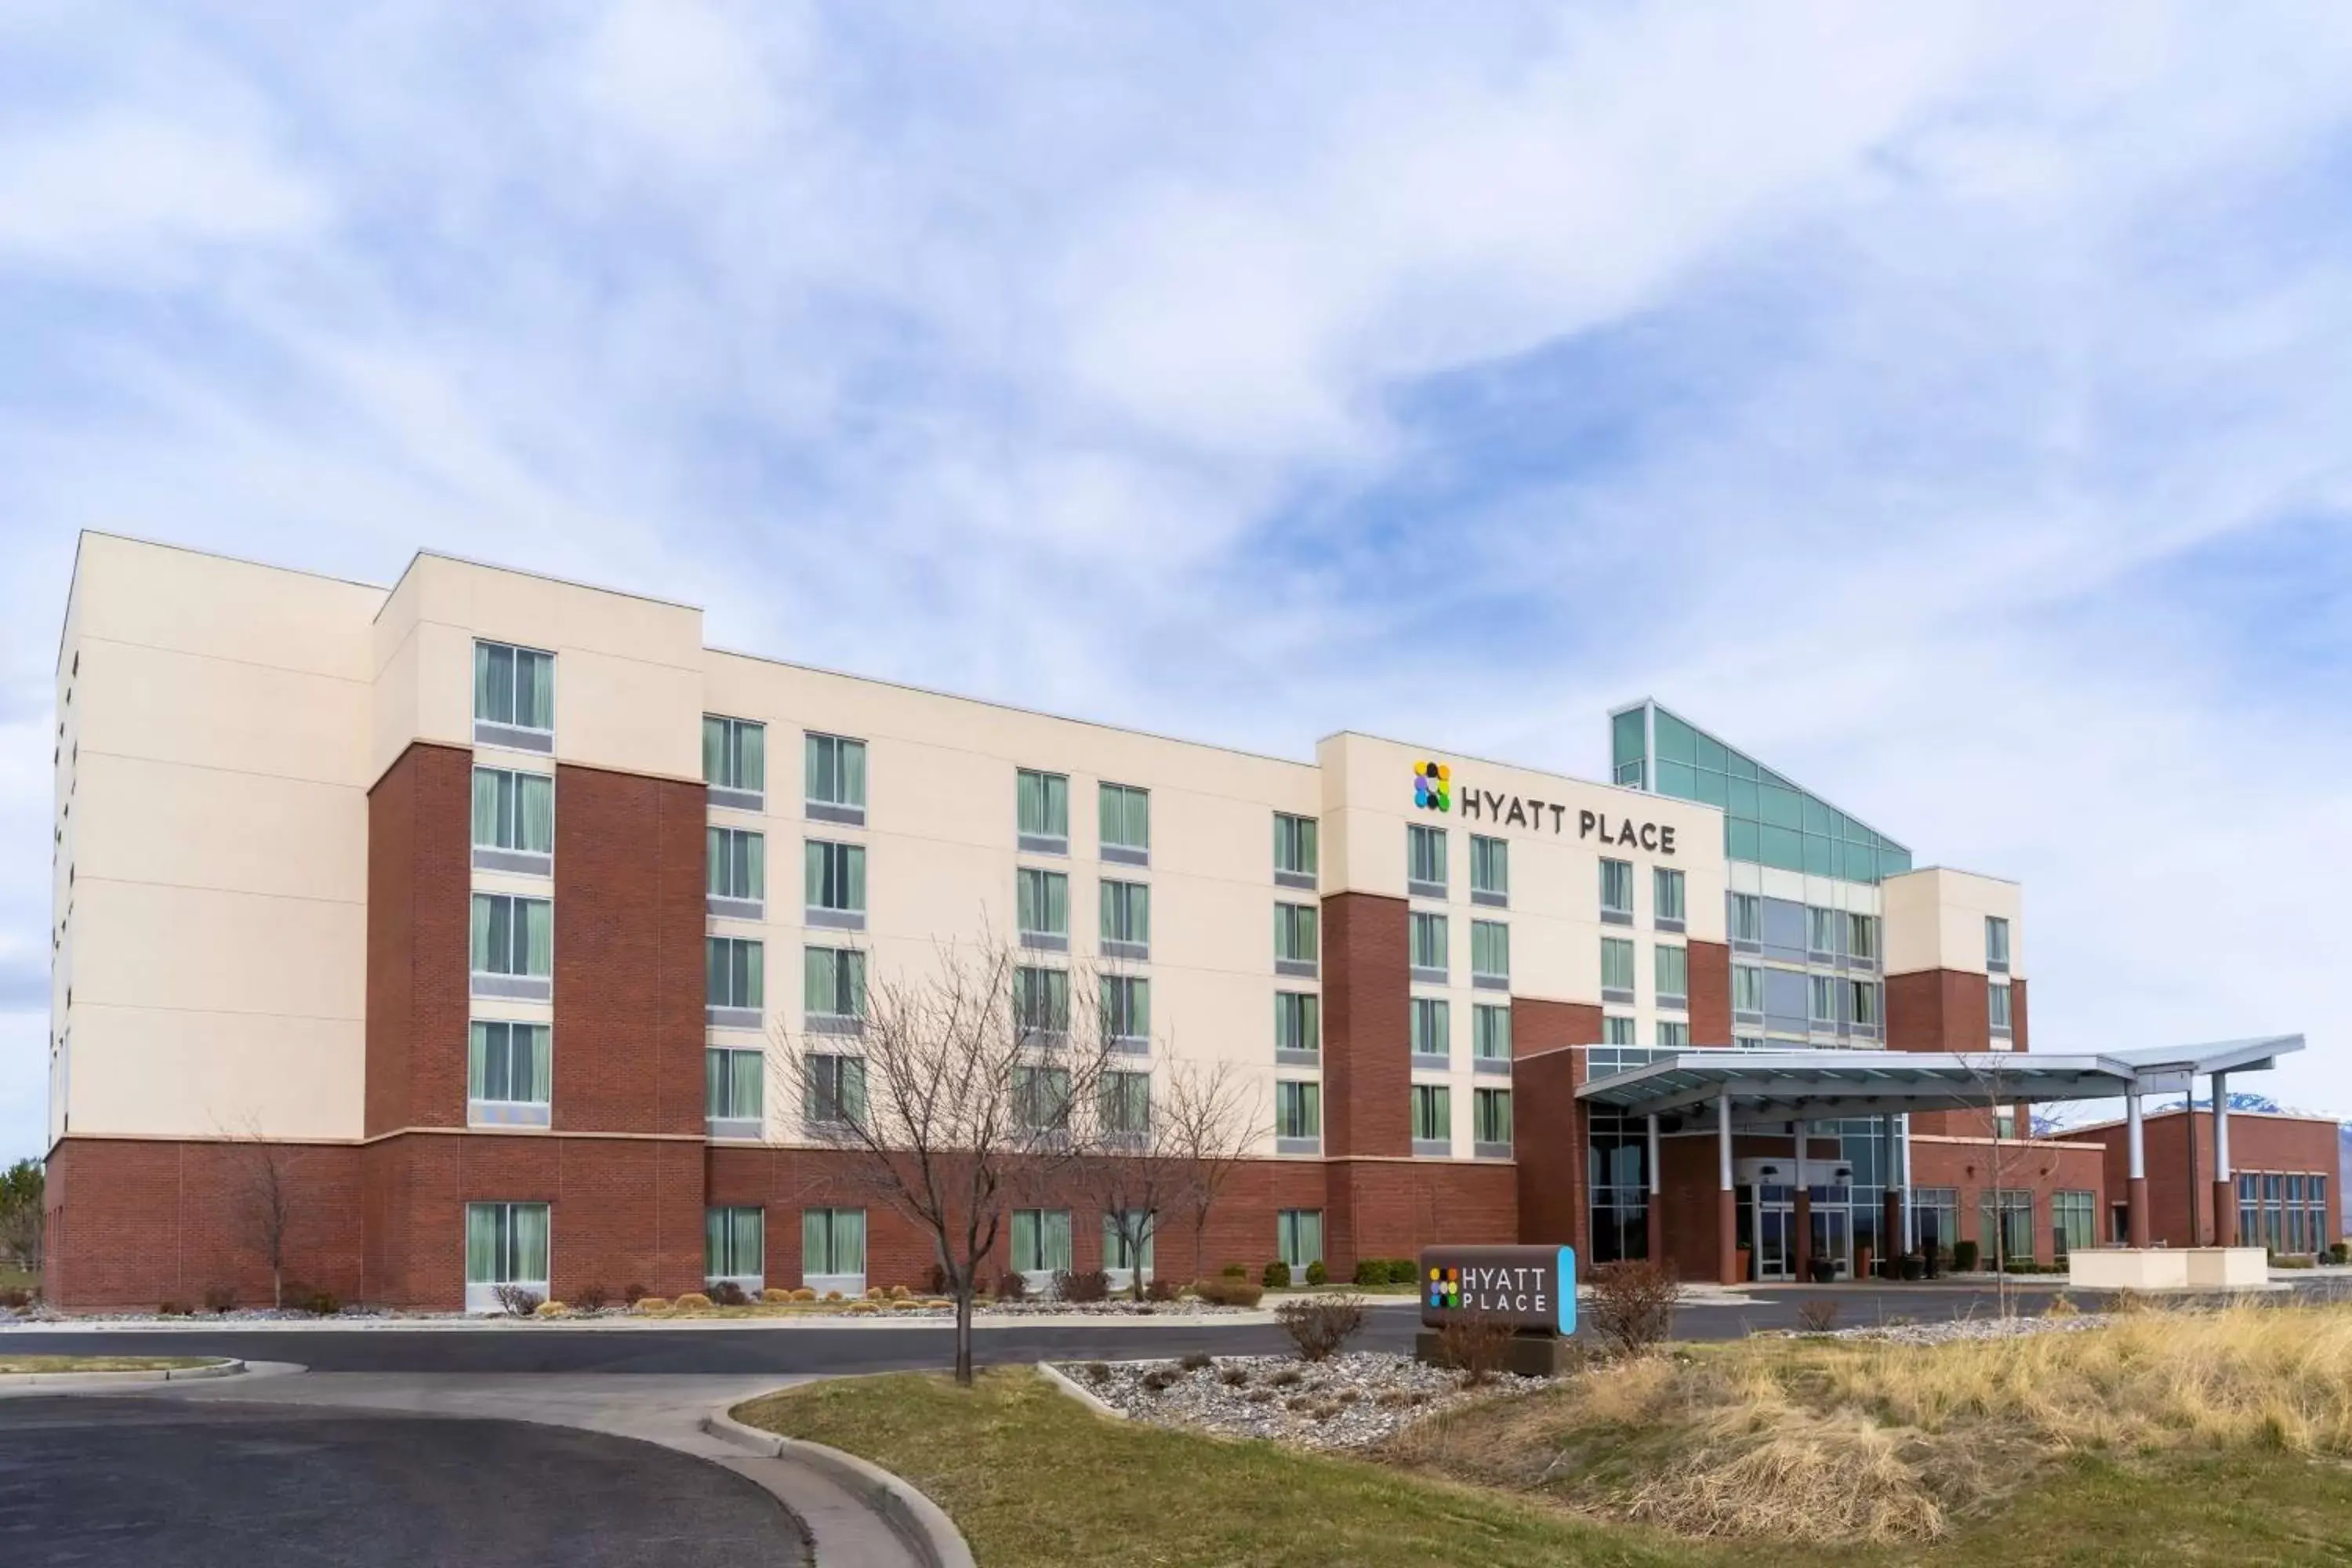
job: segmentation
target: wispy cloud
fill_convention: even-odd
[[[1938,859],[2022,878],[2039,1038],[2089,1043],[2303,1026],[2317,1047],[2278,1092],[2352,1111],[2351,1021],[2325,952],[2352,868],[2347,508],[2352,18],[2324,5],[2224,16],[2199,5],[1525,5],[1461,16],[1377,4],[1332,13],[1050,4],[996,14],[704,3],[412,7],[350,14],[20,5],[0,29],[0,440],[5,731],[0,918],[30,942],[45,929],[47,673],[73,528],[93,523],[377,579],[430,543],[703,602],[728,644],[1296,753],[1342,723],[1597,773],[1607,703],[1654,690]],[[0,1139],[37,1140],[37,1025],[0,1065]]]

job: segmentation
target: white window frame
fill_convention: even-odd
[[[544,1202],[487,1200],[467,1202],[463,1208],[464,1310],[469,1314],[502,1312],[506,1309],[497,1295],[499,1287],[512,1285],[536,1293],[542,1301],[551,1299],[553,1244],[551,1205]],[[520,1270],[518,1211],[538,1210],[545,1240],[545,1253],[535,1277],[528,1277],[530,1271]],[[477,1279],[472,1238],[477,1210],[499,1210],[488,1279]]]
[[[760,1205],[708,1205],[706,1209],[704,1279],[707,1285],[728,1282],[737,1285],[755,1300],[765,1288],[765,1209]],[[732,1231],[737,1217],[751,1215],[758,1237],[752,1247],[759,1267],[746,1272],[740,1266],[748,1260],[740,1255],[719,1259],[713,1257],[713,1223],[717,1216],[727,1216],[728,1234],[721,1250],[734,1255],[739,1238]],[[720,1270],[717,1266],[725,1261],[738,1265],[734,1270]]]

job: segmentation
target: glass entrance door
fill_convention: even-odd
[[[1793,1189],[1786,1186],[1763,1185],[1753,1188],[1755,1198],[1756,1249],[1754,1274],[1758,1280],[1791,1279],[1795,1265]]]
[[[1811,1258],[1832,1259],[1837,1279],[1852,1278],[1851,1206],[1845,1196],[1846,1189],[1821,1189],[1837,1194],[1835,1202],[1816,1199],[1811,1207]]]

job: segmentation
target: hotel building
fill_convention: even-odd
[[[287,1272],[350,1301],[479,1309],[502,1282],[552,1290],[917,1283],[931,1259],[908,1225],[860,1199],[799,1105],[778,1103],[772,1055],[810,1038],[854,1058],[866,974],[921,972],[946,941],[1009,936],[1038,970],[1107,963],[1141,1071],[1182,1056],[1233,1063],[1255,1087],[1264,1121],[1210,1228],[1211,1264],[1325,1261],[1334,1274],[1433,1242],[1569,1241],[1593,1260],[1657,1251],[1697,1277],[1747,1275],[1848,1274],[1900,1239],[1946,1247],[1989,1226],[2042,1258],[2095,1240],[2116,1181],[2096,1142],[2012,1139],[1992,1180],[1993,1095],[1794,1121],[1631,1112],[1590,1096],[1604,1079],[1724,1047],[1753,1058],[2027,1050],[2027,950],[2015,883],[1913,863],[1909,850],[1653,702],[1612,716],[1614,783],[1591,783],[1350,732],[1326,737],[1305,761],[1181,742],[707,647],[698,609],[423,553],[389,589],[93,533],[81,540],[58,662],[47,1288],[58,1305],[87,1309],[268,1291],[249,1189],[264,1157],[292,1186]],[[1107,1263],[1103,1216],[1061,1208],[1013,1215],[1007,1266],[1040,1272]]]

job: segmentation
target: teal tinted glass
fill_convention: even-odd
[[[1658,756],[1661,763],[1670,762],[1691,763],[1696,761],[1696,734],[1689,726],[1664,710],[1659,709],[1655,713],[1655,728]]]
[[[1696,770],[1686,763],[1661,760],[1657,765],[1657,792],[1671,797],[1688,799],[1695,797],[1696,787]]]
[[[1617,767],[1643,761],[1645,746],[1643,709],[1637,708],[1616,715],[1612,721],[1612,763]]]
[[[1798,828],[1801,823],[1801,795],[1795,791],[1775,784],[1768,784],[1759,787],[1760,819],[1769,826],[1792,829]]]
[[[1696,773],[1695,798],[1702,802],[1718,806],[1727,806],[1728,787],[1729,782],[1722,773],[1702,768]]]
[[[1879,852],[1879,874],[1883,877],[1905,873],[1912,868],[1910,851],[1882,840],[1882,847]]]
[[[1827,835],[1832,832],[1830,808],[1823,803],[1809,795],[1801,796],[1802,809],[1802,827],[1807,833]]]
[[[1752,819],[1759,816],[1758,786],[1751,777],[1743,778],[1735,773],[1727,779],[1727,808],[1734,815]]]
[[[1803,837],[1803,869],[1810,874],[1822,876],[1832,876],[1831,850],[1832,840],[1817,835],[1808,834]]]
[[[1803,870],[1801,836],[1794,829],[1768,824],[1759,829],[1759,859],[1764,864],[1789,870]]]
[[[1694,761],[1697,766],[1720,772],[1725,769],[1728,751],[1720,742],[1702,732],[1696,735],[1696,747]]]
[[[1752,861],[1760,858],[1759,825],[1751,821],[1735,817],[1727,817],[1727,853],[1729,858]]]

